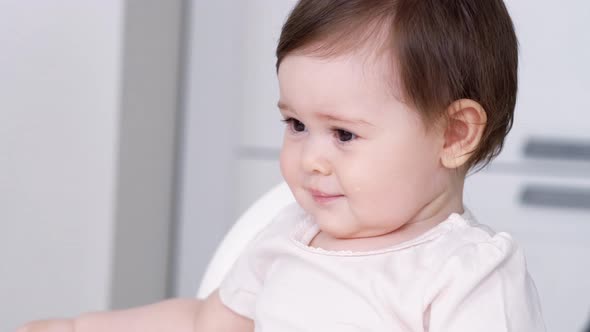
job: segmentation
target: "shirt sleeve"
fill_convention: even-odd
[[[424,303],[424,322],[425,330],[431,332],[462,332],[467,331],[490,332],[538,332],[545,331],[537,292],[533,282],[527,271],[525,259],[522,251],[507,233],[498,233],[488,241],[464,245],[455,251],[433,271],[433,280],[427,288]]]
[[[257,259],[259,250],[257,245],[263,231],[252,241],[234,264],[222,282],[219,288],[219,295],[222,303],[236,313],[251,319],[254,319],[255,300],[258,293],[262,286],[263,280],[263,272],[258,266]]]
[[[268,225],[251,240],[244,251],[239,257],[223,280],[219,288],[219,295],[223,304],[236,313],[254,320],[256,302],[258,294],[262,288],[268,270],[279,254],[285,240],[286,232],[293,221],[297,211],[297,206],[294,204],[285,208],[274,218],[272,222]]]

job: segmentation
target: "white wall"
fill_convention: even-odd
[[[275,106],[278,99],[278,91],[274,69],[274,49],[283,20],[295,1],[291,0],[222,0],[214,1],[194,0],[190,11],[191,19],[184,103],[185,116],[184,127],[184,142],[182,150],[181,192],[178,211],[176,282],[175,294],[181,296],[194,296],[207,264],[216,247],[239,214],[260,195],[280,180],[275,154],[279,144],[282,127],[279,114]]]
[[[233,150],[237,130],[236,111],[240,106],[241,70],[239,63],[242,48],[240,36],[244,1],[228,0],[208,1],[197,0],[191,1],[190,16],[187,38],[188,43],[185,68],[183,139],[180,180],[180,199],[177,206],[179,223],[177,231],[175,281],[175,296],[192,296],[196,293],[203,270],[213,250],[229,226],[233,216],[235,176]]]
[[[172,288],[172,244],[174,240],[174,208],[177,191],[176,187],[177,149],[180,134],[177,124],[180,120],[179,100],[182,68],[179,64],[183,50],[184,0],[126,0],[121,93],[121,108],[120,112],[117,187],[112,274],[111,303],[112,308],[122,308],[149,303],[169,296]]]
[[[38,2],[0,0],[0,156],[0,291],[0,331],[9,331],[28,320],[58,316],[72,316],[83,312],[145,304],[163,299],[171,287],[170,246],[172,238],[177,136],[178,100],[183,13],[183,0],[54,0]]]
[[[119,85],[123,5],[117,0],[90,1],[68,0],[38,1],[2,0],[0,4],[0,133],[0,260],[0,318],[0,330],[7,331],[26,320],[45,315],[69,315],[85,310],[106,308],[109,302],[109,289],[116,169],[117,130],[119,114]]]

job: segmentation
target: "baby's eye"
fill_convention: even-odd
[[[351,141],[357,138],[357,137],[355,134],[345,130],[341,129],[336,129],[335,132],[340,142],[346,142]]]
[[[305,125],[301,122],[298,120],[294,118],[286,118],[288,119],[284,119],[283,122],[287,123],[291,130],[295,132],[301,132],[305,131]]]

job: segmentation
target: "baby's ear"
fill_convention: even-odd
[[[464,166],[479,144],[487,122],[487,116],[482,106],[474,100],[468,99],[461,99],[452,103],[447,109],[447,117],[446,126],[444,134],[444,145],[441,156],[441,161],[444,167],[452,169]]]

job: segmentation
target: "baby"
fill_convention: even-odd
[[[507,10],[502,0],[299,0],[283,27],[277,51],[277,68],[280,91],[278,106],[286,125],[280,160],[282,173],[297,202],[286,208],[249,245],[217,290],[204,300],[176,299],[125,311],[87,314],[74,319],[32,322],[19,331],[274,331],[413,331],[450,332],[455,331],[524,332],[545,330],[535,286],[527,271],[523,253],[508,233],[496,233],[477,222],[462,203],[465,176],[471,170],[484,166],[498,154],[511,127],[517,87],[517,39]]]

